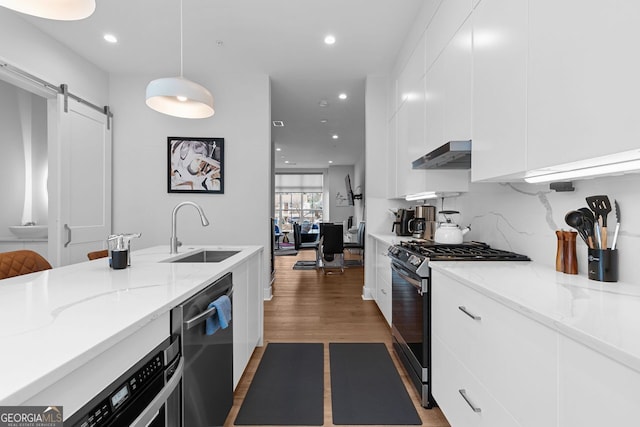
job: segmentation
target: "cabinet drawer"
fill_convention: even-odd
[[[520,426],[516,420],[503,408],[460,362],[457,358],[437,336],[432,339],[432,364],[433,368],[432,379],[432,393],[449,422],[452,426],[477,427],[481,426],[494,427]]]
[[[556,426],[557,400],[557,335],[554,331],[438,272],[434,272],[432,288],[432,333],[443,341],[459,359],[505,408],[525,427]]]

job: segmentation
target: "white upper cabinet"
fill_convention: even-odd
[[[428,71],[426,77],[426,150],[424,154],[436,148],[449,141],[471,139],[472,47],[472,37],[471,24],[468,20],[457,32]]]
[[[526,170],[526,101],[527,67],[527,0],[482,0],[472,14],[473,28],[473,80],[472,181],[487,180],[516,173],[521,173]]]
[[[426,61],[427,69],[429,69],[452,39],[460,27],[470,14],[472,9],[472,0],[442,0],[442,1],[432,21],[425,31],[426,45]]]
[[[640,60],[637,53],[640,28],[638,21],[640,14],[640,1],[616,1],[604,4],[600,2],[536,0],[530,1],[528,119],[528,142],[529,170],[638,148],[640,133],[638,101],[640,97]]]
[[[444,104],[444,120],[443,129],[445,141],[464,140],[471,139],[472,101],[472,31],[471,20],[467,20],[449,43],[443,52],[442,57],[445,69],[444,80],[445,91]]]

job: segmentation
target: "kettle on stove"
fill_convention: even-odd
[[[450,244],[461,244],[463,241],[463,237],[470,229],[470,227],[460,228],[457,223],[453,222],[451,216],[458,214],[461,212],[449,210],[439,212],[445,220],[439,223],[434,236],[435,243]]]

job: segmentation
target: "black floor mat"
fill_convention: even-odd
[[[322,425],[324,416],[324,352],[322,343],[269,343],[266,348],[234,424],[239,425]]]
[[[329,343],[333,423],[337,425],[422,425],[421,420],[388,352],[384,343]]]

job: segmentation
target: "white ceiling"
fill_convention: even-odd
[[[272,120],[284,120],[285,128],[272,128],[273,141],[282,151],[276,153],[276,167],[309,168],[326,168],[331,159],[336,166],[354,164],[362,155],[364,148],[364,86],[366,74],[387,73],[409,29],[425,0],[183,0],[184,32],[184,75],[188,78],[190,69],[256,72],[270,75],[272,83]],[[89,18],[81,21],[65,22],[26,17],[28,21],[110,73],[156,74],[159,78],[179,74],[180,42],[180,0],[97,0],[97,11]],[[117,45],[107,44],[101,37],[107,32],[115,34],[119,40]],[[322,39],[331,32],[338,41],[332,46],[325,45]],[[350,97],[345,101],[337,99],[342,91]],[[320,100],[327,100],[328,107],[319,107]],[[333,133],[340,135],[338,141],[331,138]]]

